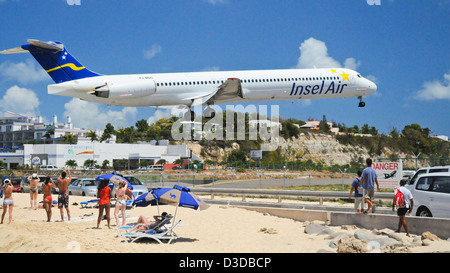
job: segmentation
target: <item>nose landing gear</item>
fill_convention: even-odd
[[[359,96],[358,98],[360,101],[358,105],[358,107],[365,107],[365,103],[366,102],[362,101],[362,96]]]

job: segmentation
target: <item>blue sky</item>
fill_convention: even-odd
[[[368,5],[367,0],[169,0],[165,1],[141,0],[116,0],[106,1],[80,0],[81,5],[68,5],[67,0],[0,0],[0,50],[22,45],[30,38],[46,41],[55,40],[63,42],[70,53],[88,68],[102,74],[121,74],[223,70],[284,69],[300,67],[312,67],[316,64],[354,68],[363,75],[375,81],[378,86],[378,92],[365,98],[366,108],[357,108],[357,98],[277,102],[282,117],[306,120],[310,118],[321,119],[324,114],[329,121],[344,123],[348,126],[368,124],[387,134],[394,127],[400,130],[406,125],[416,123],[431,129],[433,135],[450,135],[449,109],[450,93],[450,0],[380,0],[380,5]],[[0,111],[6,110],[42,116],[48,123],[56,113],[60,122],[65,120],[65,116],[70,115],[76,127],[103,129],[107,122],[112,122],[117,128],[130,126],[142,118],[152,121],[169,113],[153,108],[129,108],[113,107],[47,94],[47,85],[53,83],[29,53],[12,55],[0,55]]]

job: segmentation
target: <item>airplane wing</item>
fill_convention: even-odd
[[[243,98],[242,86],[241,85],[241,80],[236,78],[230,78],[223,83],[223,84],[219,86],[217,90],[213,92],[203,96],[192,98],[193,102],[192,106],[196,106],[208,104],[208,105],[215,104],[219,104],[225,101],[229,101],[231,99],[239,97]]]

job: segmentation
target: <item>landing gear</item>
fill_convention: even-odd
[[[215,114],[215,110],[212,108],[208,106],[205,110],[204,109],[203,116],[206,118],[214,118],[216,113]]]
[[[189,109],[189,110],[185,112],[184,116],[184,120],[187,120],[194,121],[195,117],[195,113],[194,111]]]
[[[365,107],[365,103],[366,102],[362,101],[362,96],[359,96],[358,98],[360,101],[358,105],[358,107]]]

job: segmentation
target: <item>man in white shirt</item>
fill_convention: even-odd
[[[393,212],[394,211],[396,204],[395,196],[397,195],[397,191],[400,190],[403,194],[404,202],[404,206],[398,207],[397,208],[397,214],[399,218],[398,228],[396,232],[400,232],[402,225],[404,226],[406,233],[407,236],[410,236],[407,225],[406,220],[406,212],[411,213],[413,209],[413,197],[411,193],[405,186],[407,180],[403,178],[400,182],[400,187],[394,190],[394,200],[392,208]]]

